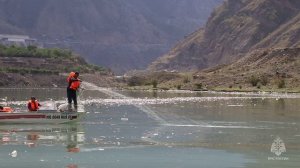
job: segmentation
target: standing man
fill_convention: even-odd
[[[77,77],[79,77],[79,73],[77,72],[71,72],[68,77],[67,79],[68,85],[67,90],[67,94],[69,107],[71,107],[72,100],[74,102],[74,106],[76,110],[77,108],[77,97],[76,92],[80,86],[80,84],[81,80]]]

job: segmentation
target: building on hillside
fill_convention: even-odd
[[[14,35],[0,34],[0,44],[8,46],[14,45],[17,46],[21,46],[26,47],[32,45],[38,46],[38,44],[37,39],[31,38],[29,36],[25,35]]]

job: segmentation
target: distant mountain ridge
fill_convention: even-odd
[[[202,69],[214,66],[220,64],[229,63],[241,58],[253,50],[267,48],[284,48],[291,47],[293,48],[300,47],[300,1],[294,0],[287,0],[283,1],[279,0],[226,0],[221,7],[216,8],[208,20],[206,24],[205,28],[199,30],[189,36],[176,45],[172,50],[151,64],[149,70],[174,70],[185,71]]]
[[[89,61],[95,63],[109,67],[118,72],[123,72],[130,69],[137,68],[144,68],[157,57],[168,50],[168,48],[185,35],[193,31],[198,27],[205,22],[214,7],[218,5],[222,0],[191,0],[187,1],[175,0],[127,0],[129,1],[121,0],[28,0],[24,1],[16,0],[0,0],[0,34],[27,34],[43,42],[46,47],[62,47],[71,48],[82,55],[86,55]]]

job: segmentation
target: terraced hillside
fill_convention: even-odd
[[[26,48],[13,46],[9,47],[4,46],[0,46],[0,75],[1,77],[0,86],[7,87],[13,87],[17,86],[24,87],[53,86],[57,87],[65,85],[65,76],[60,74],[67,73],[73,71],[77,71],[84,74],[91,74],[107,76],[112,75],[109,71],[101,67],[89,64],[82,58],[73,54],[71,51],[59,49],[43,49],[30,46]]]

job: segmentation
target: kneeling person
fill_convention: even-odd
[[[11,107],[6,107],[0,106],[0,112],[10,113],[14,111],[13,110]]]
[[[41,105],[40,104],[36,99],[35,97],[31,97],[31,98],[28,103],[27,106],[29,111],[37,111]]]

